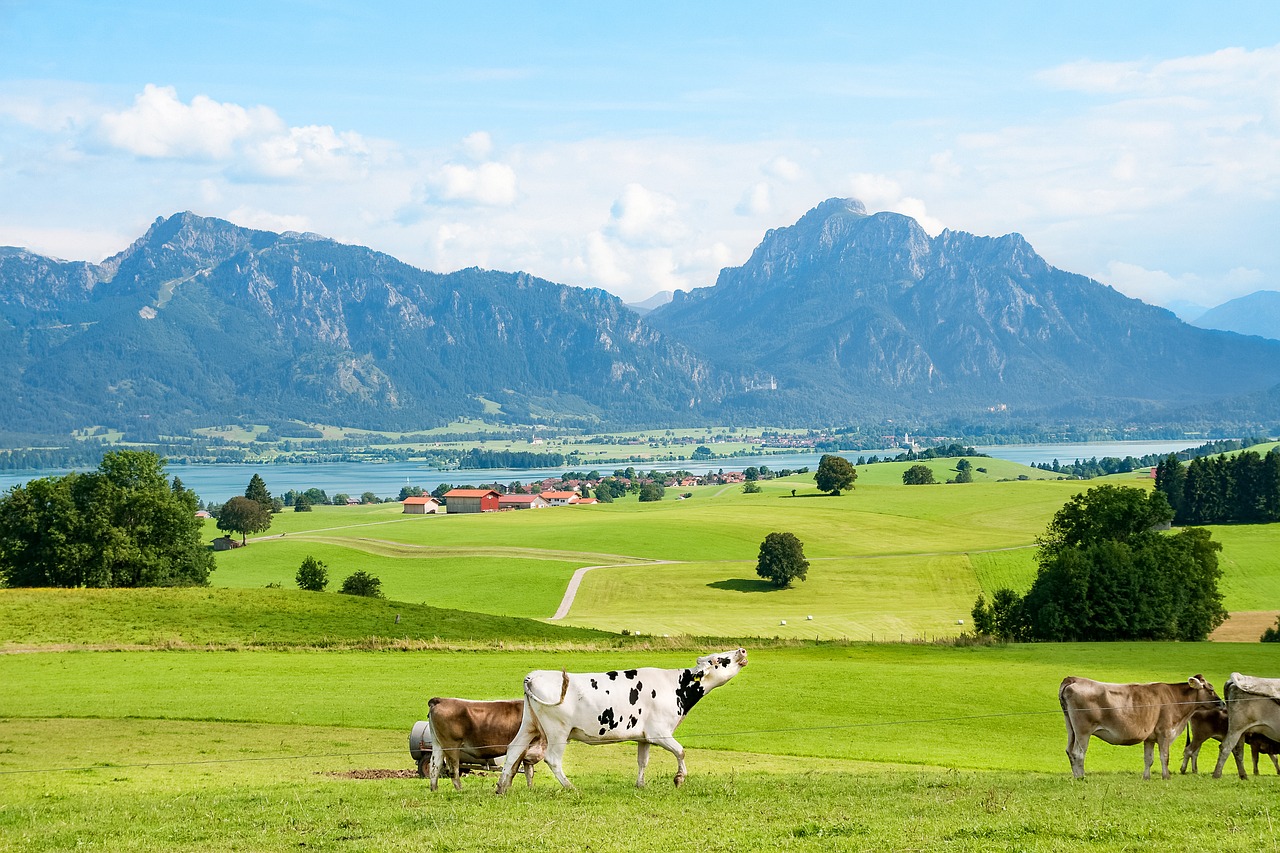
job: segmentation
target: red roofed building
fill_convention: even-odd
[[[545,491],[541,493],[541,497],[551,506],[560,506],[575,503],[579,497],[578,493],[571,491]]]
[[[490,489],[475,489],[457,488],[449,491],[444,496],[448,513],[452,514],[497,511],[500,507],[500,495],[497,491]]]

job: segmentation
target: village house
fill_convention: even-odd
[[[579,496],[576,492],[570,491],[543,491],[540,496],[549,506],[561,506],[571,504],[577,501]]]
[[[499,509],[513,509],[517,510],[545,508],[551,505],[540,495],[516,494],[508,494],[500,496],[499,503]]]
[[[448,514],[473,513],[495,511],[499,509],[500,494],[492,489],[481,489],[455,488],[444,494]]]
[[[441,506],[440,502],[435,498],[429,495],[411,496],[406,498],[403,502],[403,514],[437,514]]]

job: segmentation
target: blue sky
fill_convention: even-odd
[[[1280,289],[1280,252],[1275,234],[1280,168],[1280,7],[1273,3],[1075,3],[930,3],[664,4],[439,4],[51,2],[0,1],[0,242],[64,258],[97,261],[123,249],[155,219],[184,209],[270,230],[305,230],[372,247],[442,272],[469,266],[524,271],[564,283],[605,288],[631,301],[665,290],[711,285],[722,266],[742,264],[767,229],[787,225],[826,197],[845,196],[916,217],[932,234],[946,227],[981,234],[1022,233],[1049,262],[1156,304],[1209,306],[1260,289]]]

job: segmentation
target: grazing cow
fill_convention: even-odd
[[[1112,684],[1075,677],[1065,677],[1060,686],[1059,695],[1068,733],[1067,753],[1074,777],[1083,778],[1085,757],[1091,735],[1113,745],[1144,745],[1144,779],[1150,779],[1154,746],[1159,745],[1163,779],[1169,779],[1168,758],[1171,744],[1195,712],[1222,708],[1222,701],[1202,675],[1196,674],[1183,683]]]
[[[687,776],[683,748],[674,738],[674,732],[694,705],[707,693],[732,679],[747,663],[747,650],[740,648],[698,658],[695,667],[676,670],[645,668],[574,675],[563,671],[533,671],[525,678],[525,710],[520,730],[511,743],[496,793],[506,793],[518,762],[539,729],[548,742],[544,761],[564,788],[573,787],[562,771],[561,760],[569,740],[592,744],[634,741],[638,744],[638,766],[637,787],[643,787],[651,744],[669,750],[676,758],[678,767],[674,782],[678,788]]]
[[[1228,755],[1236,754],[1240,778],[1247,778],[1239,756],[1240,746],[1246,736],[1252,733],[1262,735],[1274,741],[1280,741],[1280,679],[1252,677],[1233,672],[1223,689],[1227,700],[1228,732],[1222,742],[1217,764],[1214,771],[1214,778],[1220,778]]]
[[[447,767],[456,789],[461,790],[461,764],[490,761],[505,755],[509,744],[521,726],[524,702],[520,700],[477,701],[464,699],[435,697],[429,700],[428,720],[432,741],[431,760],[429,776],[431,790],[436,791],[441,767]],[[534,765],[543,758],[546,742],[535,729],[530,745],[517,763],[523,765],[528,785],[532,786]]]

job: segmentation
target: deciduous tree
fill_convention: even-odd
[[[219,512],[217,523],[218,529],[229,532],[241,532],[243,545],[248,534],[262,532],[270,528],[272,521],[272,514],[268,508],[258,501],[245,497],[236,496],[224,503]]]
[[[857,476],[856,470],[848,460],[841,456],[833,454],[824,454],[821,458],[814,478],[819,491],[827,492],[837,496],[843,491],[854,489]]]
[[[809,563],[804,555],[803,544],[792,532],[774,532],[767,535],[760,545],[757,567],[757,575],[768,580],[777,589],[789,588],[794,580],[806,580]]]

